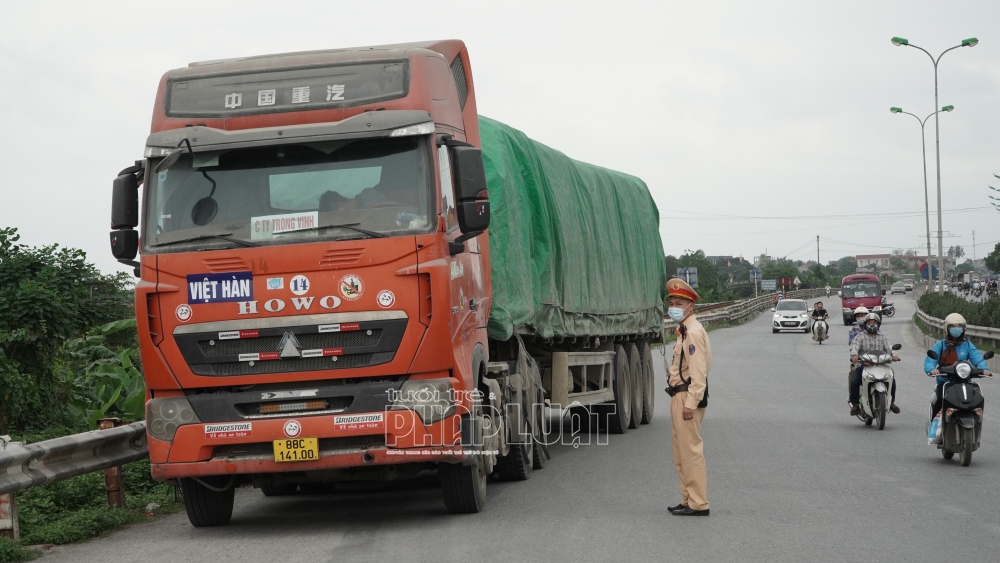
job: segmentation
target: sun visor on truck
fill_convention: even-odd
[[[348,107],[405,97],[409,87],[409,67],[406,59],[331,65],[313,65],[266,71],[257,70],[193,75],[182,74],[168,78],[164,102],[166,115],[172,117],[187,117],[223,118],[258,114]]]
[[[145,157],[164,156],[184,139],[188,139],[194,152],[232,148],[244,148],[264,145],[297,144],[342,138],[385,137],[395,130],[432,121],[430,113],[420,110],[386,110],[365,113],[337,122],[296,125],[230,131],[202,126],[173,129],[152,134],[147,138]]]

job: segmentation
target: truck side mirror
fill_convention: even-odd
[[[490,220],[490,207],[484,166],[480,149],[469,146],[454,146],[451,148],[453,159],[453,177],[455,196],[457,201],[456,211],[459,228],[463,234],[475,236],[488,228]]]
[[[135,174],[127,173],[117,177],[113,183],[111,219],[111,229],[130,229],[138,226],[138,184]]]
[[[130,230],[121,230],[111,231],[110,236],[110,242],[113,256],[120,261],[123,260],[130,261],[135,259],[138,251],[138,231]]]

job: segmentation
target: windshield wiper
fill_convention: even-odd
[[[255,247],[259,245],[250,242],[229,238],[233,233],[221,233],[217,234],[211,234],[201,235],[183,239],[149,245],[155,247],[182,243],[215,238],[219,238],[246,247]]]
[[[362,223],[351,223],[349,224],[341,224],[321,226],[314,227],[303,229],[298,229],[291,232],[299,232],[333,228],[346,228],[369,236],[375,238],[384,238],[389,235],[356,227]]]

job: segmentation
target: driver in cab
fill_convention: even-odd
[[[852,341],[850,351],[852,364],[857,366],[851,378],[849,395],[850,415],[855,416],[861,412],[859,403],[864,363],[859,361],[859,357],[866,354],[892,354],[892,361],[899,361],[887,337],[880,332],[881,319],[877,314],[869,313],[864,319],[863,325],[864,331],[858,334]],[[894,377],[891,392],[891,402],[890,411],[897,414],[901,411],[895,402],[896,388],[896,381]]]

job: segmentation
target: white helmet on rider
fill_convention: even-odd
[[[864,317],[863,324],[863,328],[870,334],[875,334],[878,332],[881,322],[881,318],[878,314],[870,313]],[[874,325],[870,324],[874,321]]]
[[[945,319],[946,331],[949,337],[957,339],[964,337],[966,326],[966,321],[963,316],[957,313],[948,314]],[[956,330],[957,335],[952,333],[952,328],[960,329],[960,332]]]
[[[869,314],[869,310],[864,306],[860,306],[854,310],[854,315],[857,322],[859,326],[863,326],[863,319]]]

